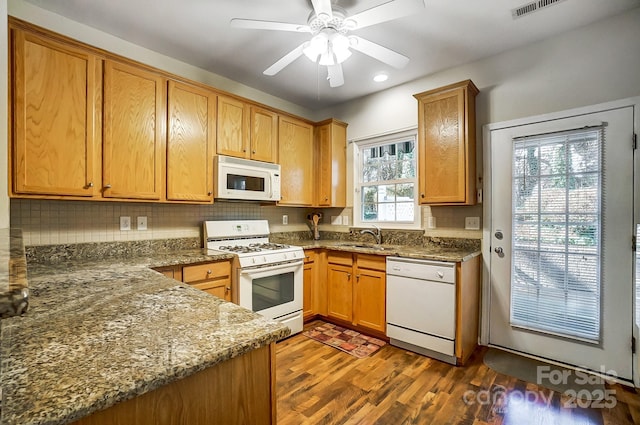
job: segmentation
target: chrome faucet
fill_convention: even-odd
[[[376,229],[375,230],[375,231],[371,229],[364,229],[360,231],[360,234],[370,234],[375,237],[376,243],[377,244],[381,244],[382,242],[382,237],[381,230],[378,226],[374,225],[371,226]]]

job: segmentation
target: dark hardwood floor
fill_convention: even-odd
[[[621,385],[607,385],[613,397],[608,401],[613,407],[598,406],[584,400],[576,400],[536,385],[497,373],[483,364],[482,360],[486,347],[478,348],[465,367],[456,367],[388,345],[368,358],[359,359],[299,334],[277,344],[277,393],[278,425],[323,424],[369,424],[392,425],[410,424],[527,425],[553,425],[640,424],[640,392]],[[321,322],[311,322],[307,326],[315,326]]]

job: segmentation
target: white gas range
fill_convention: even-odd
[[[236,254],[233,271],[234,292],[233,300],[240,305],[271,319],[277,320],[290,327],[293,333],[301,332],[303,327],[302,304],[303,265],[304,253],[301,247],[273,243],[269,243],[269,228],[267,220],[236,220],[232,221],[207,221],[203,223],[206,245],[208,249]]]

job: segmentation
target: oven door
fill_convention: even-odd
[[[290,263],[264,266],[257,268],[248,268],[240,269],[239,276],[239,304],[243,307],[250,309],[270,319],[278,320],[288,325],[295,332],[302,328],[303,266],[302,260]],[[297,323],[292,326],[289,322]]]

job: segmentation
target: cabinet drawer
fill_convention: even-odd
[[[208,281],[197,283],[190,284],[190,286],[201,290],[206,291],[216,288],[222,287],[226,289],[230,290],[230,278],[221,278],[219,279],[215,279]]]
[[[386,260],[384,256],[373,255],[365,254],[357,254],[357,264],[358,268],[371,269],[373,270],[386,271]]]
[[[353,262],[353,257],[350,252],[334,251],[330,251],[327,258],[329,263],[334,264],[339,264],[343,265],[352,266]]]
[[[304,253],[305,257],[304,260],[304,264],[307,264],[312,263],[315,261],[316,255],[315,251],[309,250],[305,250]]]
[[[229,277],[231,272],[231,264],[227,261],[220,261],[222,262],[209,263],[183,267],[183,282],[187,283],[194,282],[222,277]]]

